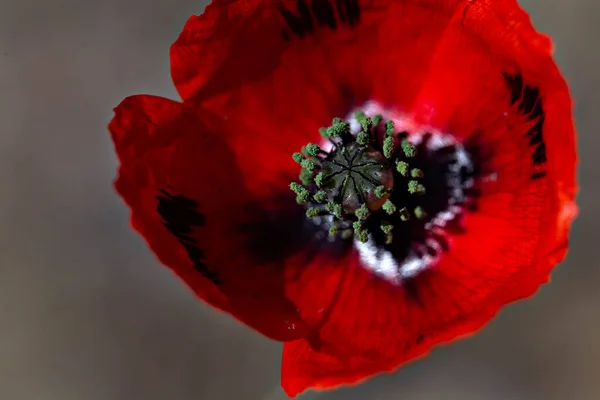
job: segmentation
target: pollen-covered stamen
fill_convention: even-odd
[[[416,147],[407,139],[407,133],[396,133],[393,121],[383,123],[381,114],[370,117],[362,112],[356,112],[355,119],[361,129],[352,135],[350,123],[338,118],[333,119],[331,126],[320,130],[322,136],[331,143],[331,151],[326,151],[314,143],[309,143],[291,157],[301,166],[300,179],[302,185],[293,182],[290,187],[296,194],[298,203],[307,206],[306,216],[310,219],[330,215],[328,230],[330,236],[345,238],[353,237],[361,242],[369,241],[369,234],[377,230],[385,236],[387,245],[393,241],[392,231],[395,225],[409,220],[413,214],[418,219],[426,215],[425,211],[419,207],[409,210],[402,200],[408,196],[418,196],[425,193],[425,188],[421,180],[424,176],[423,171],[411,165],[411,160],[417,153]],[[397,196],[398,191],[405,194]]]
[[[297,195],[296,200],[299,204],[304,204],[309,200],[310,196],[310,192],[305,188],[298,184],[294,182],[293,181],[290,185],[290,189]]]
[[[381,225],[380,228],[382,231],[386,236],[386,244],[391,244],[393,240],[393,236],[392,231],[394,227],[392,224],[387,223]]]

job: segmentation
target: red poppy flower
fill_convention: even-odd
[[[132,210],[132,226],[144,236],[159,260],[178,274],[202,299],[273,339],[284,341],[282,385],[291,397],[307,389],[354,383],[381,372],[393,370],[439,344],[476,332],[506,304],[532,295],[566,254],[569,227],[576,214],[575,139],[568,88],[551,57],[551,40],[537,33],[515,0],[214,0],[200,16],[192,17],[171,49],[172,76],[183,103],[146,95],[128,97],[116,109],[110,128],[120,163],[116,188]]]

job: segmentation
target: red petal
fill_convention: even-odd
[[[344,40],[357,41],[357,36],[351,33],[357,25],[357,17],[361,21],[360,25],[367,25],[380,18],[391,1],[384,0],[285,0],[268,2],[253,0],[214,0],[201,15],[190,18],[179,38],[172,46],[171,53],[173,80],[183,99],[202,99],[221,94],[248,84],[270,79],[272,72],[280,67],[289,52],[310,56],[301,60],[300,67],[318,67],[320,73],[331,68],[331,63],[337,63],[340,57],[324,50],[331,49],[332,43],[321,44],[324,35],[331,42],[330,38],[334,36],[338,49]],[[321,49],[315,57],[305,51],[309,48],[315,48],[314,44],[319,44],[315,50]],[[372,49],[365,46],[362,56],[368,56]],[[354,70],[354,63],[347,63],[346,67]],[[358,6],[360,15],[354,15],[354,11]],[[326,63],[309,64],[319,60]],[[350,43],[346,43],[345,47],[352,48]]]
[[[402,354],[390,354],[375,358],[371,357],[351,356],[341,358],[322,352],[315,351],[309,342],[305,340],[284,343],[281,376],[281,386],[290,397],[294,397],[308,389],[324,390],[345,385],[353,385],[358,384],[375,375],[386,372],[391,372],[408,362],[414,361],[426,355],[434,345],[452,340],[478,330],[482,326],[495,314],[491,311],[483,308],[467,320],[439,332],[439,336],[435,337],[417,336],[410,342],[406,342]]]
[[[235,161],[225,142],[210,132],[217,130],[206,115],[201,118],[182,104],[153,96],[135,96],[125,99],[115,110],[115,117],[109,126],[120,162],[119,177],[115,184],[117,190],[132,209],[132,226],[142,234],[161,261],[176,273],[203,299],[214,306],[228,312],[268,336],[281,340],[289,340],[304,336],[303,323],[297,315],[296,307],[287,300],[282,290],[282,270],[273,270],[277,265],[253,265],[248,253],[248,239],[254,236],[240,230],[239,225],[249,221],[247,209],[257,210],[254,198],[248,194]]]
[[[225,311],[229,309],[226,298],[210,281],[194,270],[188,257],[181,245],[165,227],[157,212],[159,188],[165,188],[167,183],[166,167],[170,162],[174,146],[179,138],[163,127],[177,125],[177,118],[181,115],[183,108],[182,104],[158,97],[141,95],[126,98],[115,110],[115,116],[109,126],[120,163],[119,176],[115,183],[117,190],[132,210],[131,221],[133,227],[145,237],[149,245],[162,263],[168,266],[191,286],[198,295],[212,305]]]
[[[536,32],[528,16],[517,4],[516,0],[478,0],[458,9],[435,50],[425,82],[413,106],[415,119],[490,149],[484,155],[488,170],[497,172],[497,181],[482,188],[482,198],[500,192],[533,196],[540,200],[528,200],[545,213],[540,240],[543,249],[540,260],[558,252],[562,257],[552,257],[554,263],[561,260],[566,250],[569,225],[578,212],[574,200],[576,192],[576,162],[575,134],[572,116],[572,103],[567,85],[552,58],[552,44],[549,38]],[[518,98],[512,108],[506,99],[515,96],[515,86],[507,93],[506,79],[499,74],[519,79]],[[539,98],[525,107],[527,91],[539,93]],[[525,206],[514,197],[513,209]],[[545,179],[542,185],[531,180],[535,176]],[[524,218],[533,219],[528,213]]]
[[[356,384],[377,373],[392,369],[387,361],[374,362],[360,357],[340,359],[327,354],[314,351],[307,341],[299,340],[284,344],[281,374],[281,385],[288,396],[294,397],[300,394],[308,388],[319,389],[325,389],[345,384]]]
[[[186,24],[183,31],[171,48],[172,72],[173,80],[182,98],[187,100],[201,91],[209,96],[240,85],[246,79],[260,79],[266,77],[279,56],[282,40],[278,27],[261,23],[261,16],[265,7],[258,0],[216,0],[209,4],[202,15],[191,17]],[[265,50],[258,54],[255,51],[257,38],[247,35],[248,30],[260,32],[261,46]],[[247,62],[240,65],[241,59]],[[250,61],[259,59],[260,63]]]

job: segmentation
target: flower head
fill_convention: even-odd
[[[273,339],[284,341],[282,385],[291,397],[308,388],[325,388],[354,383],[422,356],[434,346],[473,333],[484,325],[507,303],[532,295],[548,278],[553,267],[565,257],[569,227],[576,214],[575,139],[568,88],[552,59],[550,40],[536,32],[515,0],[214,0],[200,16],[192,17],[171,49],[172,77],[183,102],[145,95],[128,97],[116,109],[110,127],[120,164],[116,188],[132,211],[132,226],[141,233],[162,263],[179,275],[203,300]]]

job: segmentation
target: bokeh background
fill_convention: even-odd
[[[111,187],[117,165],[106,128],[114,107],[126,94],[149,93],[178,98],[169,77],[168,49],[190,14],[202,12],[205,0],[0,0],[0,400],[110,400],[285,399],[279,385],[280,344],[265,339],[200,303],[169,271],[161,267],[142,241],[128,226],[128,212]],[[575,99],[580,151],[581,215],[574,226],[569,259],[556,270],[553,281],[533,299],[510,306],[482,332],[472,339],[435,350],[431,356],[389,376],[379,377],[359,387],[327,393],[308,393],[303,399],[504,400],[589,400],[600,399],[600,273],[597,242],[600,217],[599,153],[600,139],[597,132],[600,98],[600,0],[522,0],[538,28],[554,36],[559,64],[570,82]]]

